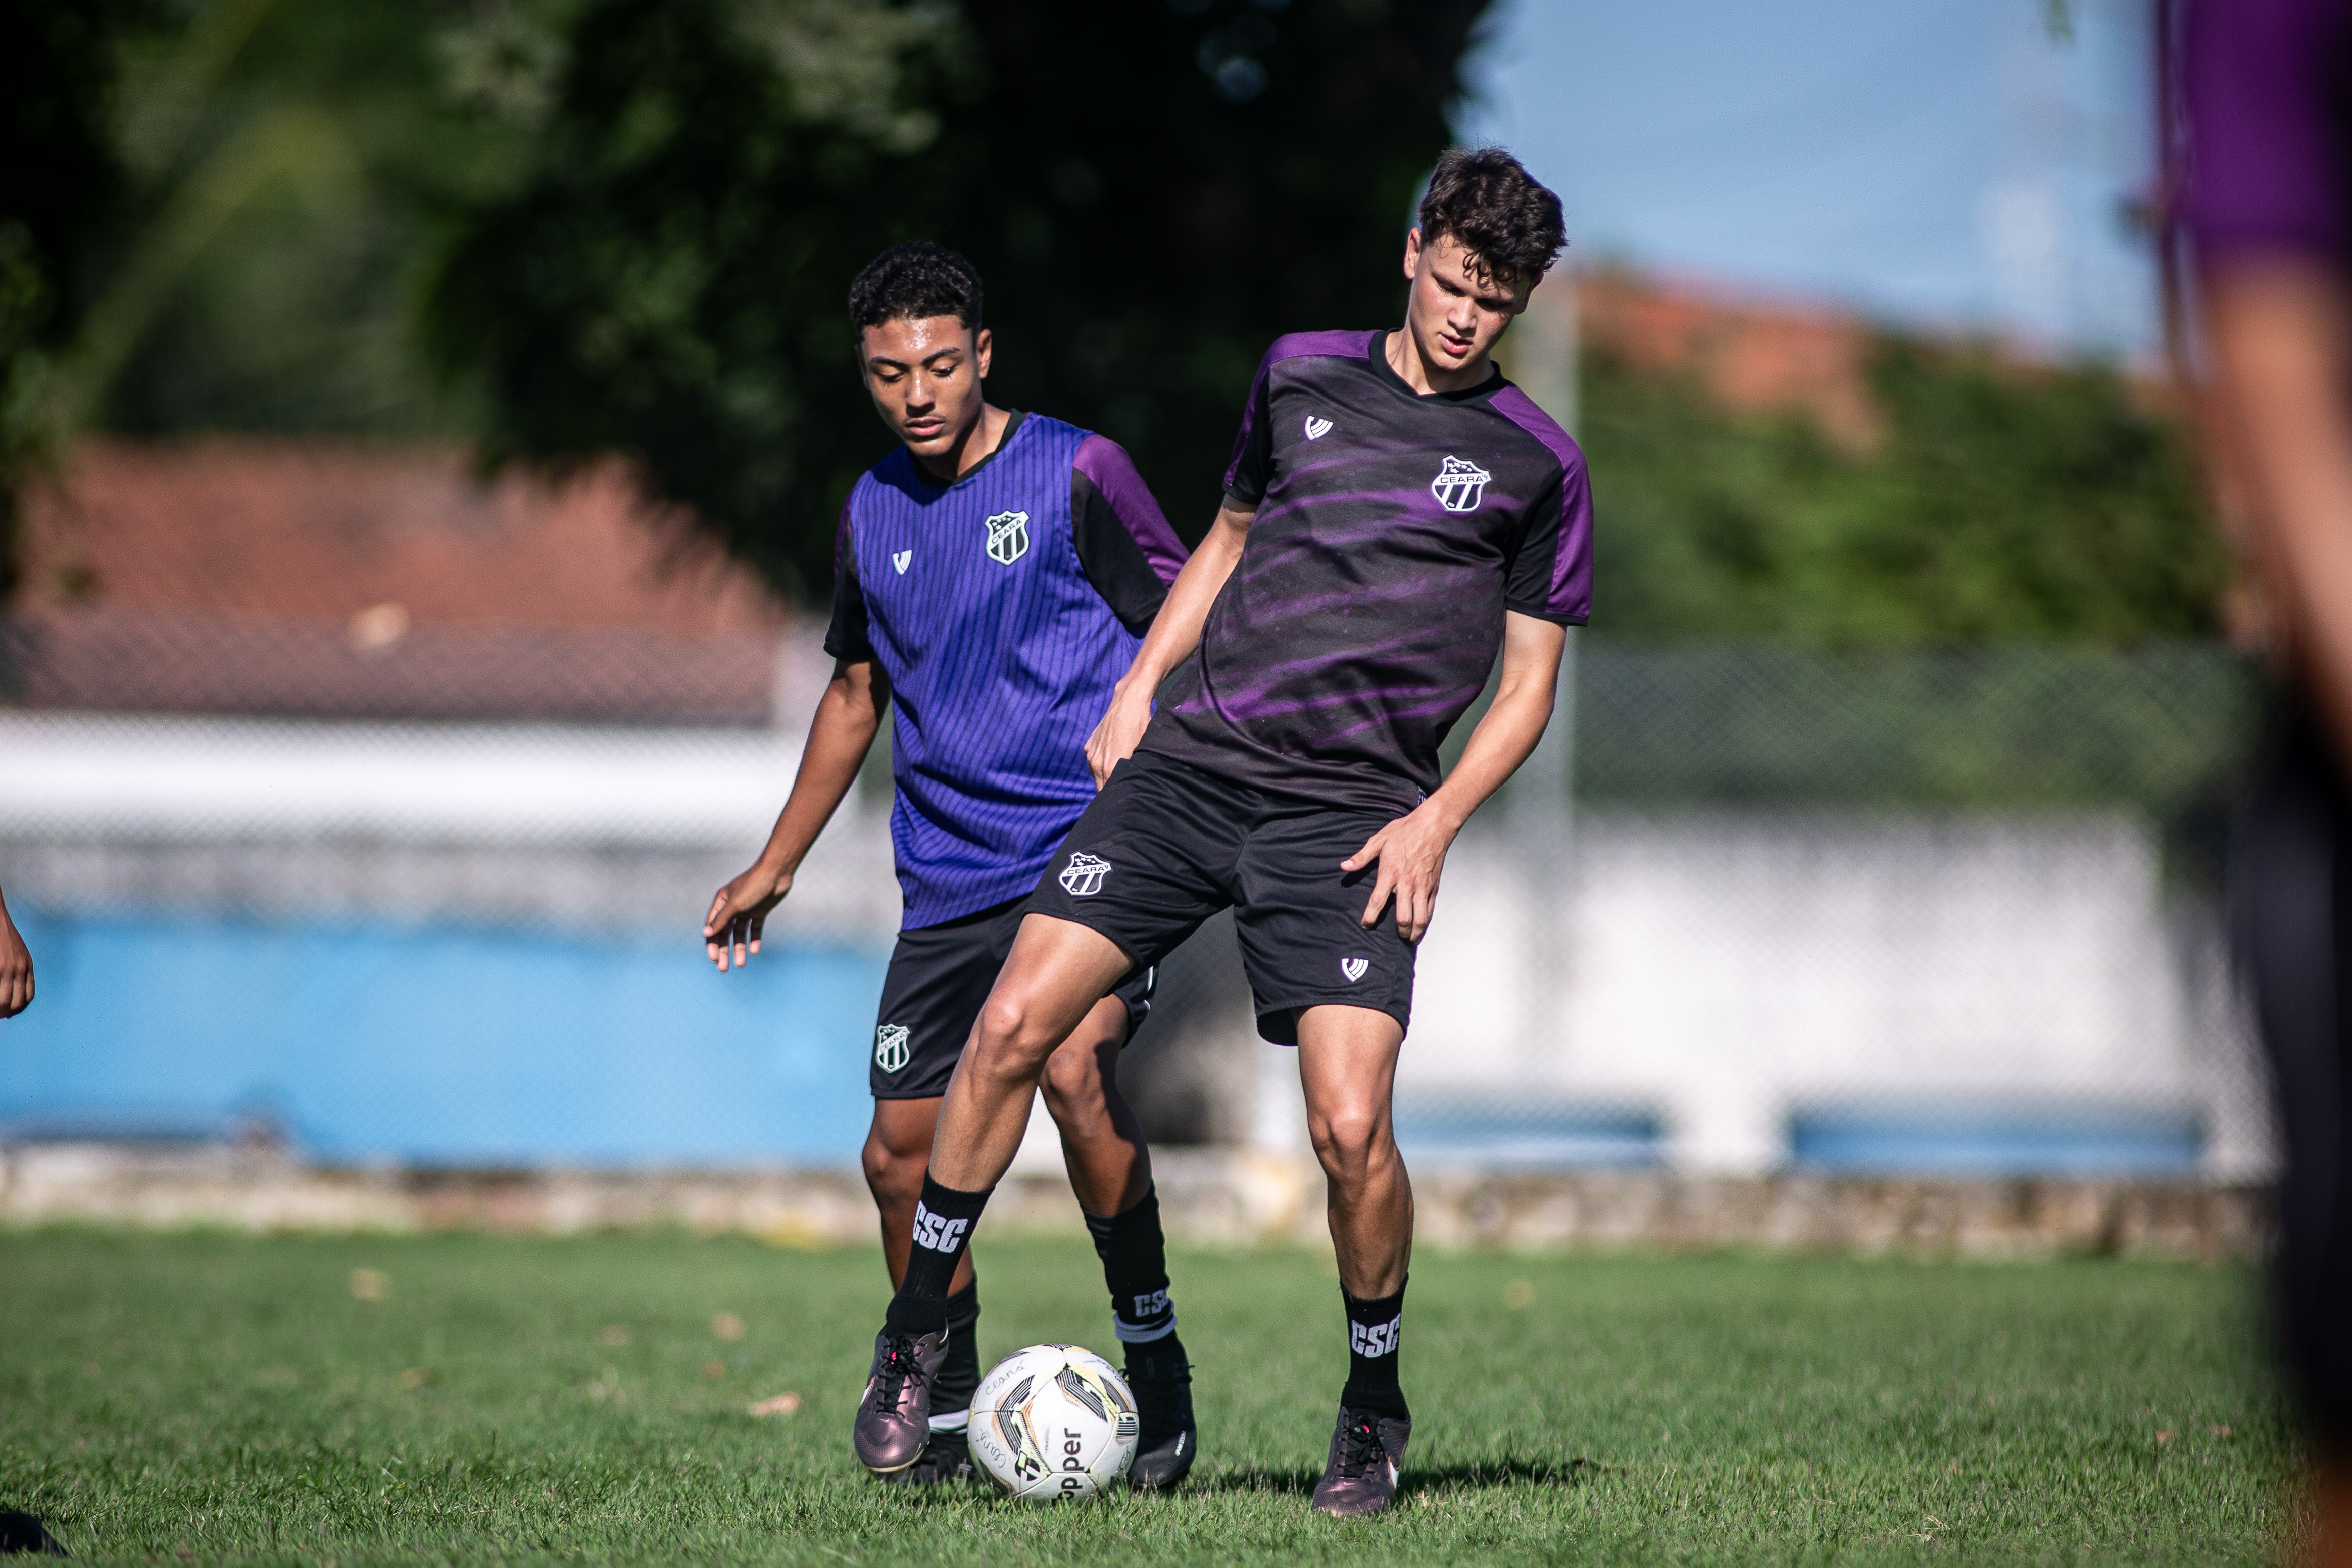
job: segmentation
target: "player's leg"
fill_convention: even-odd
[[[1393,1136],[1391,1092],[1403,1028],[1388,1014],[1361,1007],[1320,1005],[1301,1012],[1297,1027],[1309,1137],[1327,1181],[1327,1212],[1339,1271],[1349,1333],[1349,1370],[1315,1506],[1334,1517],[1377,1511],[1392,1500],[1411,1428],[1411,1415],[1399,1381],[1402,1320],[1412,1237],[1413,1203],[1410,1180]]]
[[[877,1344],[902,1348],[918,1363],[940,1352],[950,1284],[992,1190],[1016,1152],[1046,1060],[1139,963],[1152,965],[1231,899],[1224,885],[1202,866],[1232,862],[1239,828],[1224,828],[1214,780],[1137,757],[1122,763],[1074,828],[1060,858],[1045,872],[950,1081],[912,1227],[914,1247]],[[862,1462],[879,1471],[908,1462],[927,1411],[921,1379],[870,1386],[855,1419],[853,1447]]]
[[[868,1074],[876,1109],[861,1161],[881,1224],[886,1265],[895,1289],[906,1273],[916,1212],[942,1096],[1003,954],[993,939],[996,927],[1018,913],[999,909],[901,933],[887,970]],[[980,1373],[977,1347],[978,1290],[968,1256],[950,1282],[940,1337],[922,1352],[877,1342],[867,1392],[901,1404],[919,1387],[926,1420],[908,1434],[914,1451],[894,1453],[884,1469],[892,1479],[932,1483],[971,1474],[964,1431]]]
[[[2312,1537],[2308,1561],[2352,1563],[2352,803],[2325,733],[2308,717],[2275,736],[2232,843],[2231,886],[2232,931],[2273,1076],[2284,1144],[2275,1283],[2276,1302],[2291,1381],[2313,1442]]]
[[[910,1250],[914,1215],[935,1130],[940,1096],[878,1100],[862,1154],[863,1170],[879,1217],[886,1266],[894,1289],[903,1280]],[[916,1463],[886,1478],[896,1482],[929,1483],[968,1479],[973,1475],[966,1434],[971,1403],[980,1377],[976,1332],[980,1306],[971,1258],[967,1254],[957,1269],[949,1296],[945,1354],[930,1382],[929,1441]]]
[[[1125,1347],[1125,1374],[1139,1405],[1139,1441],[1128,1479],[1139,1488],[1162,1489],[1178,1484],[1193,1466],[1198,1451],[1189,1358],[1179,1336],[1147,1143],[1118,1086],[1118,1056],[1149,1006],[1154,977],[1149,967],[1130,977],[1117,994],[1104,999],[1047,1062],[1042,1086],[1061,1135],[1066,1167],[1103,1268],[1112,1304],[1114,1334]]]
[[[1033,915],[1024,921],[950,1082],[909,1228],[912,1246],[877,1342],[876,1366],[853,1426],[853,1449],[875,1473],[892,1473],[917,1463],[928,1441],[930,1390],[952,1342],[949,1321],[952,1285],[986,1200],[1017,1152],[1044,1063],[1130,967],[1130,961],[1109,941],[1087,928]]]
[[[1343,873],[1338,868],[1389,819],[1377,814],[1271,803],[1251,830],[1242,861],[1236,926],[1264,1037],[1297,1046],[1311,1140],[1326,1176],[1328,1213],[1341,1278],[1351,1365],[1314,1506],[1336,1516],[1376,1511],[1391,1502],[1412,1425],[1398,1377],[1399,1336],[1412,1227],[1412,1189],[1393,1138],[1391,1097],[1396,1064],[1410,1014],[1415,952],[1397,931],[1391,906],[1368,929],[1361,921],[1375,870]]]

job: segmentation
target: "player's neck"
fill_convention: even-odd
[[[936,458],[910,452],[916,461],[935,482],[951,483],[989,458],[1002,441],[1011,416],[1009,411],[983,403],[978,418],[963,431],[954,444]]]
[[[1422,395],[1462,391],[1484,384],[1495,373],[1491,354],[1483,353],[1458,368],[1449,369],[1431,363],[1420,349],[1417,340],[1408,327],[1389,332],[1384,344],[1384,354],[1392,371],[1415,393]]]

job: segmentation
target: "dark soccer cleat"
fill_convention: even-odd
[[[1411,1422],[1342,1406],[1330,1445],[1327,1468],[1312,1496],[1315,1509],[1338,1519],[1378,1512],[1392,1502],[1411,1429]]]
[[[962,1430],[933,1430],[919,1458],[913,1464],[897,1471],[877,1476],[883,1484],[923,1487],[977,1481],[979,1476],[972,1463],[967,1434]]]
[[[873,1472],[887,1475],[908,1468],[920,1459],[930,1437],[929,1421],[931,1384],[946,1357],[949,1331],[944,1329],[919,1337],[885,1331],[877,1335],[869,1381],[856,1415],[852,1447],[858,1460]]]
[[[1129,1350],[1126,1380],[1137,1401],[1139,1420],[1138,1448],[1128,1475],[1130,1484],[1143,1489],[1168,1489],[1181,1482],[1192,1468],[1198,1453],[1189,1362],[1171,1334],[1166,1340]]]

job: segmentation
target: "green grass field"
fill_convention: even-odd
[[[1186,1338],[1199,1361],[1204,1461],[1182,1494],[1046,1510],[971,1495],[913,1497],[866,1482],[848,1456],[846,1432],[882,1299],[876,1252],[798,1253],[690,1237],[316,1239],[66,1233],[0,1234],[0,1506],[37,1511],[83,1560],[692,1560],[1009,1563],[1185,1561],[1508,1563],[2252,1562],[2274,1557],[2288,1524],[2289,1429],[2260,1357],[2253,1281],[2244,1270],[2107,1262],[1993,1266],[1701,1258],[1423,1258],[1409,1297],[1404,1371],[1418,1417],[1405,1496],[1390,1516],[1337,1525],[1307,1510],[1345,1360],[1329,1263],[1304,1252],[1181,1255],[1172,1267]],[[984,1359],[1048,1338],[1113,1349],[1097,1267],[1083,1243],[982,1240]],[[790,1390],[803,1399],[797,1415],[755,1419],[746,1406]],[[354,1298],[355,1269],[386,1277],[380,1300]],[[713,1331],[719,1313],[740,1317],[740,1338]]]

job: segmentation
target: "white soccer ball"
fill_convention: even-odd
[[[983,1475],[1011,1498],[1044,1503],[1093,1498],[1123,1483],[1137,1449],[1139,1424],[1134,1397],[1120,1375],[1106,1361],[1079,1346],[1044,1344],[1024,1348],[1001,1363],[981,1381],[971,1406],[968,1437],[974,1460]]]

